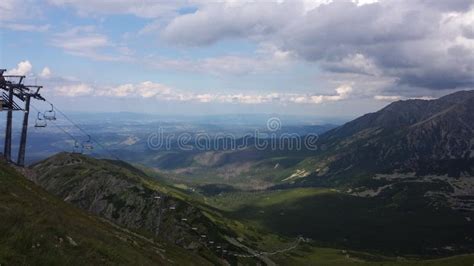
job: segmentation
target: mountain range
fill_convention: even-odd
[[[375,174],[400,173],[407,173],[412,172],[418,175],[425,175],[432,174],[456,177],[474,175],[474,91],[462,91],[434,100],[410,100],[394,102],[378,112],[367,114],[363,116],[325,133],[320,137],[320,146],[324,149],[315,156],[307,159],[303,164],[311,163],[313,168],[312,174],[307,180],[314,177],[329,180],[345,180],[352,181],[357,177],[369,177]]]
[[[33,264],[37,265],[94,264],[262,265],[310,265],[314,264],[335,265],[358,263],[365,265],[471,265],[473,260],[474,234],[471,229],[474,217],[474,91],[461,91],[435,100],[409,100],[395,102],[376,112],[365,115],[338,127],[327,130],[319,136],[317,150],[266,149],[260,150],[249,145],[242,150],[221,150],[189,152],[176,150],[157,156],[149,154],[144,165],[135,160],[131,163],[115,160],[94,158],[83,154],[62,152],[23,169],[0,161],[0,264]]]

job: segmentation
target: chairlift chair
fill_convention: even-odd
[[[73,147],[73,152],[71,153],[76,154],[82,154],[83,152],[83,146],[78,144],[80,143],[77,141],[75,141],[75,143]]]
[[[90,135],[86,135],[88,136],[88,140],[84,141],[82,144],[83,149],[88,150],[93,150],[94,147],[93,146]]]
[[[51,104],[51,109],[47,111],[44,112],[43,117],[46,120],[56,120],[56,113],[54,109],[54,107],[51,103],[50,106]]]
[[[47,124],[46,120],[45,120],[41,117],[42,113],[40,112],[38,112],[37,117],[35,123],[35,128],[43,128],[47,126]]]

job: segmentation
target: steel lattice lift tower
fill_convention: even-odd
[[[20,75],[5,75],[6,69],[0,69],[0,89],[2,90],[0,100],[0,111],[7,111],[6,127],[5,134],[4,151],[3,155],[6,161],[14,163],[11,157],[12,131],[13,111],[22,111],[24,112],[18,157],[16,164],[20,166],[24,166],[25,162],[26,143],[27,139],[28,122],[30,106],[30,100],[33,99],[45,101],[45,99],[38,93],[43,86],[29,85],[24,85],[23,82],[26,76]],[[23,108],[17,103],[22,102],[23,104]]]

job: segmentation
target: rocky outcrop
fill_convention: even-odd
[[[33,166],[32,170],[37,174],[29,176],[32,180],[50,192],[73,204],[125,227],[156,237],[163,238],[187,249],[197,249],[206,246],[206,239],[203,239],[202,235],[210,236],[214,239],[221,239],[220,229],[207,218],[201,210],[184,201],[163,192],[162,186],[129,164],[95,159],[77,154],[61,153]]]

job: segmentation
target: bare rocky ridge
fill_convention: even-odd
[[[202,239],[202,235],[226,242],[221,238],[222,230],[208,219],[201,210],[184,201],[165,193],[163,188],[140,171],[125,163],[99,160],[76,154],[61,153],[33,166],[32,170],[37,174],[30,177],[34,182],[42,186],[48,191],[77,206],[130,229],[136,230],[155,237],[163,238],[187,249],[197,250],[206,246],[206,240]]]

